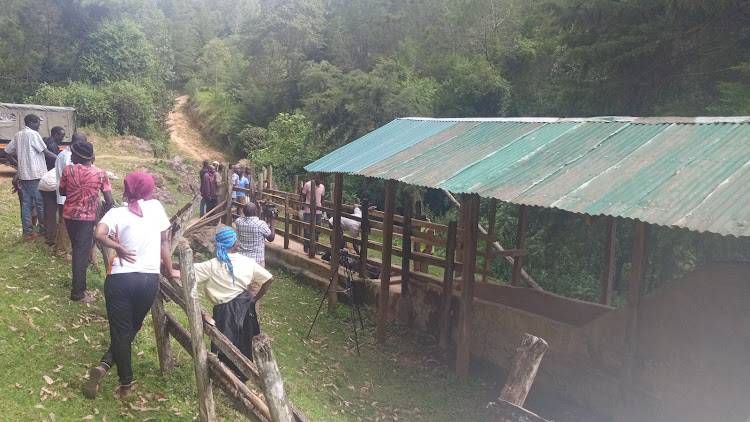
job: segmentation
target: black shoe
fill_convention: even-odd
[[[84,396],[90,399],[94,399],[98,392],[101,379],[105,376],[107,372],[101,365],[97,365],[90,370],[89,375],[89,380],[83,388],[83,392]]]

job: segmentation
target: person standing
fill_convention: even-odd
[[[210,212],[217,204],[217,200],[215,178],[215,169],[213,165],[209,165],[207,171],[203,176],[201,188],[201,195],[205,203],[205,213]]]
[[[56,159],[60,152],[59,147],[63,140],[65,136],[65,131],[63,127],[59,126],[55,126],[50,130],[51,136],[43,139],[47,149],[55,155],[54,159],[47,157],[46,158],[47,169],[50,170],[55,168]]]
[[[233,176],[236,177],[237,181],[235,184],[238,188],[248,189],[250,182],[239,167],[235,167],[235,172]],[[241,205],[237,205],[237,214],[241,216],[241,211],[243,207],[247,202],[247,193],[240,191],[233,192],[236,196],[235,201]]]
[[[204,175],[208,172],[209,165],[210,165],[208,160],[204,160],[202,164],[202,168],[199,172],[200,186],[200,192],[203,192]],[[200,204],[200,218],[205,214],[206,210],[205,211],[206,205],[205,198],[202,197]]]
[[[81,141],[71,145],[72,154],[71,158],[73,165],[65,166],[59,185],[60,194],[66,196],[63,212],[66,228],[72,244],[72,286],[70,300],[86,303],[96,300],[86,293],[87,283],[86,272],[91,255],[96,214],[96,209],[100,190],[103,194],[105,199],[105,212],[114,206],[109,179],[105,171],[93,166],[94,152],[93,145],[85,141]]]
[[[59,188],[59,184],[65,167],[72,164],[71,156],[72,152],[71,148],[73,144],[83,141],[87,141],[86,136],[80,132],[75,132],[71,138],[71,146],[59,153],[56,159],[55,166],[56,179],[58,187],[56,195],[57,199],[58,225],[58,229],[56,239],[56,248],[58,254],[63,255],[71,250],[70,239],[68,235],[67,230],[63,216],[63,208],[66,197],[60,194]]]
[[[18,132],[14,136],[5,149],[6,153],[16,158],[18,165],[19,186],[23,192],[21,210],[23,234],[28,240],[40,235],[45,235],[43,203],[38,187],[39,181],[47,171],[46,158],[55,159],[56,157],[47,148],[38,132],[42,120],[37,115],[29,114],[24,117],[25,126]],[[39,234],[33,233],[31,219],[31,211],[32,205],[36,207],[39,223]]]
[[[314,183],[315,189],[312,188],[311,181],[306,182],[300,194],[300,200],[307,205],[305,205],[303,216],[303,221],[308,223],[311,221],[310,208],[311,199],[315,201],[316,206],[315,225],[321,225],[322,219],[322,211],[320,208],[325,192],[325,188],[322,182],[322,176],[320,173],[316,173],[312,182]],[[304,236],[306,239],[310,239],[310,234],[307,224],[304,230]],[[309,242],[305,242],[303,249],[306,254],[309,250]],[[320,232],[316,231],[316,242],[318,241]]]
[[[127,175],[124,180],[123,205],[108,211],[96,227],[94,236],[99,243],[116,251],[110,273],[105,279],[104,292],[110,331],[110,346],[97,365],[90,370],[89,379],[83,390],[85,397],[92,399],[97,395],[100,382],[112,366],[116,366],[120,384],[114,392],[119,399],[131,395],[133,382],[132,357],[132,342],[151,306],[158,290],[161,263],[176,278],[180,272],[172,269],[169,235],[171,225],[162,205],[158,200],[152,199],[154,180],[152,176],[141,172],[134,172]]]
[[[43,200],[44,218],[44,222],[46,234],[46,244],[49,246],[54,246],[56,242],[57,230],[57,206],[56,193],[58,185],[54,166],[41,178],[38,187]]]
[[[256,304],[263,298],[273,282],[273,276],[253,259],[238,253],[237,233],[229,227],[224,227],[215,235],[216,258],[194,265],[196,282],[205,284],[206,297],[214,304],[213,317],[216,327],[247,357],[252,361],[252,337],[260,333],[256,308]],[[221,362],[228,366],[244,383],[247,379],[237,367],[212,343],[212,352],[217,353]],[[249,291],[257,291],[254,297]]]
[[[239,240],[238,245],[238,252],[242,255],[252,258],[261,266],[265,268],[265,240],[273,242],[275,238],[274,221],[274,214],[271,215],[269,224],[259,219],[257,205],[249,201],[243,208],[244,217],[240,217],[236,219],[237,231]]]

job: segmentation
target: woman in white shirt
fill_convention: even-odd
[[[159,276],[161,263],[175,275],[179,275],[172,267],[169,237],[170,222],[160,202],[151,198],[154,186],[154,177],[142,172],[134,172],[127,175],[124,180],[123,206],[108,211],[96,227],[94,237],[100,243],[116,251],[109,274],[105,279],[104,292],[110,329],[110,346],[98,365],[91,369],[88,382],[84,387],[84,396],[95,399],[101,380],[112,366],[116,364],[120,384],[115,390],[115,395],[120,398],[130,396],[133,379],[131,360],[132,342],[153,302],[159,286]]]

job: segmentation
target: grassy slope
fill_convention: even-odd
[[[177,364],[171,379],[165,380],[159,373],[150,315],[134,343],[133,354],[134,371],[140,383],[133,400],[117,401],[112,394],[117,378],[114,372],[104,379],[100,396],[94,401],[86,400],[79,391],[91,364],[95,364],[108,345],[108,329],[102,291],[104,275],[89,270],[89,288],[100,300],[89,306],[69,302],[70,264],[62,259],[51,257],[40,238],[30,242],[21,237],[19,209],[16,195],[9,195],[10,181],[3,177],[0,181],[0,249],[0,324],[0,364],[5,370],[0,380],[2,420],[50,420],[51,412],[59,420],[111,420],[132,416],[136,420],[190,420],[197,415],[193,369],[189,355],[173,341]],[[458,383],[446,367],[430,357],[437,355],[431,340],[399,327],[392,327],[388,343],[378,347],[373,342],[374,324],[371,311],[366,308],[361,358],[355,355],[348,308],[343,305],[335,315],[322,314],[309,341],[304,339],[320,299],[320,292],[297,282],[293,274],[272,270],[277,280],[261,306],[262,328],[272,337],[274,349],[290,397],[311,420],[342,421],[373,420],[488,420],[483,407],[492,395],[492,390],[476,382]],[[143,161],[101,158],[97,164],[122,176]],[[221,393],[216,393],[219,404],[217,412],[221,420],[240,420]],[[110,143],[95,138],[99,156],[107,152],[120,153]],[[168,308],[185,322],[187,318],[171,303]],[[175,181],[167,178],[167,183],[181,202],[187,199],[175,193]],[[114,183],[115,198],[121,193],[122,183],[120,179]]]

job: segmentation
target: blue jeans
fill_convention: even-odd
[[[21,215],[23,231],[23,235],[28,236],[33,233],[31,222],[31,211],[33,206],[36,206],[39,226],[39,232],[41,235],[45,235],[43,201],[38,186],[40,179],[34,179],[32,180],[20,180],[19,184],[23,192],[21,208]]]

